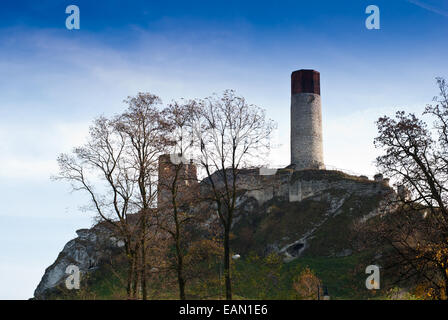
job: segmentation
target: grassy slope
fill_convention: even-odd
[[[251,282],[260,282],[267,286],[268,290],[251,285],[243,286],[237,282],[236,284],[238,295],[253,299],[295,299],[296,295],[292,286],[294,280],[301,271],[306,267],[311,268],[327,287],[332,299],[367,299],[373,297],[372,293],[365,288],[365,282],[366,276],[360,266],[366,255],[354,255],[349,257],[331,258],[322,257],[318,258],[301,258],[282,265],[278,272],[279,276],[277,283],[273,281],[269,271],[264,269],[258,262],[252,264],[242,260],[237,269],[238,272],[248,275],[244,281]]]
[[[347,257],[327,258],[329,257],[307,258],[297,259],[288,263],[279,263],[275,256],[271,260],[262,258],[252,255],[235,263],[233,267],[233,280],[235,299],[297,299],[292,285],[295,278],[306,267],[310,267],[328,288],[331,298],[336,300],[343,299],[373,299],[386,296],[384,290],[373,292],[365,289],[365,280],[367,276],[364,273],[366,254],[358,254]],[[93,272],[88,279],[84,278],[81,284],[81,291],[69,291],[60,287],[50,298],[54,299],[125,299],[125,287],[118,277],[114,275],[108,267]],[[191,283],[187,286],[187,296],[191,299],[205,298],[210,299],[220,299],[224,293],[224,289],[219,287],[219,267],[211,266],[216,272],[214,276]],[[161,282],[154,279],[150,284],[151,290],[150,299],[177,299],[177,289],[174,281],[170,281],[171,285],[161,287]],[[203,287],[206,282],[207,288]]]

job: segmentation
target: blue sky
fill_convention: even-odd
[[[289,160],[289,124],[290,72],[303,68],[312,68],[321,72],[321,82],[325,163],[369,175],[376,173],[372,161],[378,153],[371,144],[375,134],[374,121],[383,114],[393,114],[397,108],[418,112],[437,94],[434,77],[448,75],[447,51],[448,3],[442,0],[332,1],[97,1],[42,1],[5,0],[0,11],[0,196],[2,203],[0,214],[0,299],[25,299],[31,296],[46,267],[52,263],[66,242],[76,236],[74,230],[92,225],[92,216],[78,209],[86,201],[82,196],[69,193],[67,186],[50,181],[49,177],[56,172],[56,157],[84,141],[89,123],[100,114],[111,115],[124,109],[123,99],[140,91],[149,91],[159,95],[166,103],[173,99],[203,97],[229,88],[235,89],[249,101],[267,109],[267,115],[279,123],[276,139],[284,144],[271,157],[272,166],[287,165]],[[65,29],[65,9],[70,3],[80,7],[81,30]],[[365,9],[370,3],[380,7],[381,30],[365,29]]]

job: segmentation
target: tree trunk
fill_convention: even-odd
[[[130,241],[131,240],[127,239],[126,248],[126,253],[128,260],[128,265],[127,284],[126,291],[128,300],[133,298],[133,285],[135,273],[135,255],[132,250],[130,246],[131,246]]]
[[[132,298],[137,299],[138,299],[138,287],[139,279],[138,260],[138,255],[136,254],[134,254],[133,261],[133,275],[132,294]]]
[[[230,271],[230,257],[229,236],[230,230],[231,229],[226,226],[225,230],[224,239],[224,271],[225,277],[226,295],[226,299],[228,300],[232,300],[231,276]]]
[[[183,274],[181,264],[178,268],[178,276],[179,292],[179,296],[180,300],[186,300],[185,289],[185,281],[183,277]]]
[[[180,300],[186,300],[185,289],[185,280],[183,274],[183,258],[180,246],[179,239],[178,237],[176,240],[177,261],[177,270],[179,289],[179,294]]]
[[[179,290],[179,296],[180,300],[186,300],[185,289],[185,281],[183,273],[183,254],[181,246],[181,224],[179,220],[177,197],[178,193],[177,184],[179,173],[182,167],[182,165],[176,167],[176,170],[173,182],[171,186],[172,201],[175,226],[175,230],[174,237],[176,249],[177,265],[176,267],[177,271]]]
[[[129,266],[128,267],[127,286],[126,290],[127,294],[127,298],[130,299],[132,298],[132,287],[134,272],[134,260],[132,256],[129,256],[128,259]]]
[[[147,300],[147,287],[146,268],[146,256],[145,239],[145,235],[144,233],[141,245],[142,246],[141,251],[141,282],[142,298],[143,300]]]

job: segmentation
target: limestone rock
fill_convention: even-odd
[[[96,269],[101,259],[110,253],[110,248],[119,246],[120,240],[113,240],[111,231],[103,225],[99,224],[90,229],[81,229],[76,231],[78,237],[69,241],[64,247],[53,264],[46,269],[44,274],[34,293],[35,299],[45,299],[48,291],[62,284],[67,277],[66,268],[70,265],[74,265],[78,267],[80,271],[82,280],[83,274],[89,273]]]

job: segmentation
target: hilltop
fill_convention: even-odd
[[[242,257],[234,263],[235,293],[242,298],[294,298],[292,280],[304,266],[308,266],[314,269],[319,277],[329,286],[334,298],[365,298],[371,295],[364,287],[365,275],[363,269],[375,259],[374,251],[359,251],[355,241],[356,225],[375,216],[380,202],[394,191],[388,185],[388,181],[380,179],[376,181],[331,170],[305,170],[297,171],[292,168],[284,168],[269,176],[259,175],[257,170],[246,170],[238,182],[241,187],[232,233],[231,248]],[[121,244],[104,224],[99,224],[90,229],[77,230],[78,237],[70,241],[47,270],[35,292],[36,299],[88,298],[119,298],[123,290],[119,280],[125,261]],[[190,298],[204,298],[204,291],[209,294],[208,298],[217,298],[219,294],[219,261],[208,266],[210,272],[204,273],[205,281],[192,283],[189,294]],[[64,269],[71,263],[79,266],[83,276],[83,290],[77,292],[65,290],[63,283],[65,278]],[[168,287],[160,288],[159,278],[153,277],[152,298],[176,298],[176,289]],[[207,181],[201,181],[201,188],[206,189]],[[207,284],[207,288],[199,287]]]

